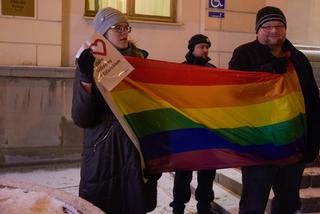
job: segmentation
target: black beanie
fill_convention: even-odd
[[[261,26],[265,23],[269,21],[279,21],[283,23],[286,29],[287,25],[286,24],[286,20],[285,16],[282,11],[278,8],[270,6],[267,6],[259,10],[256,16],[256,33],[258,32]]]
[[[188,49],[192,52],[194,49],[195,45],[199,44],[200,43],[207,43],[209,46],[210,48],[211,44],[211,43],[208,37],[204,35],[200,34],[195,34],[197,35],[192,36],[189,41],[188,45]]]

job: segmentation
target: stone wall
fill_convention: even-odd
[[[81,147],[82,131],[74,125],[71,119],[70,113],[72,97],[72,89],[74,72],[74,68],[19,67],[14,67],[2,66],[0,69],[0,113],[0,165],[11,165],[50,162],[53,161],[66,161],[79,160]]]

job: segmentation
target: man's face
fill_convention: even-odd
[[[192,53],[195,57],[200,58],[198,57],[206,58],[208,57],[209,45],[206,43],[198,43],[200,44],[196,44]]]
[[[282,46],[283,42],[284,43],[286,36],[286,30],[285,26],[282,22],[278,21],[270,21],[263,24],[257,33],[257,37],[259,42],[264,45],[266,45],[272,49],[276,47]]]

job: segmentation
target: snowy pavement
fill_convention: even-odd
[[[76,168],[56,169],[43,169],[25,170],[17,172],[0,172],[0,178],[4,178],[17,181],[32,183],[57,189],[76,195],[78,194],[78,186],[80,178],[80,169],[75,167]],[[162,177],[159,179],[158,190],[158,201],[156,209],[150,214],[165,214],[172,213],[172,210],[169,204],[172,200],[173,177],[172,173],[163,173]],[[195,208],[196,202],[193,196],[186,208],[186,213],[190,214],[193,213],[197,213]]]
[[[78,192],[80,176],[80,171],[79,167],[73,167],[75,166],[67,168],[48,168],[46,167],[42,169],[24,169],[5,171],[0,171],[0,179],[2,178],[9,179],[13,181],[18,181],[35,184],[52,188],[58,189],[77,196]],[[167,214],[172,213],[172,208],[168,205],[172,200],[173,178],[174,180],[173,173],[163,173],[158,182],[158,200],[156,209],[149,214]],[[218,184],[214,183],[214,187],[215,197],[214,204],[221,213],[226,214],[230,214],[237,213],[238,209],[239,198],[235,196]],[[185,214],[196,214],[196,201],[194,197],[194,191],[197,184],[196,173],[194,173],[192,182],[191,183],[191,189],[192,195],[190,201],[186,205]]]

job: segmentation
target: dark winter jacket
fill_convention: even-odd
[[[211,60],[209,57],[205,58],[201,57],[195,57],[190,51],[186,54],[185,59],[187,60],[182,63],[185,64],[190,64],[203,66],[216,68],[217,67],[212,64],[208,62]]]
[[[298,76],[304,98],[306,114],[307,127],[306,140],[306,146],[304,149],[304,153],[303,162],[310,162],[314,160],[319,153],[320,138],[319,134],[320,128],[320,106],[319,91],[314,78],[312,68],[306,56],[292,45],[289,40],[286,40],[282,48],[285,52],[289,51],[291,54],[290,59],[293,64]],[[282,73],[286,71],[286,58],[278,58],[273,55],[268,47],[261,44],[256,40],[255,41],[242,45],[234,50],[232,58],[229,63],[229,69],[248,71],[265,71],[275,73]]]
[[[93,82],[92,94],[88,94],[83,88],[79,79],[81,73],[77,65],[74,85],[72,107],[72,118],[78,126],[84,128],[84,136],[82,157],[81,170],[81,176],[79,192],[79,196],[89,201],[104,211],[109,214],[126,214],[130,213],[143,214],[154,209],[156,205],[157,189],[157,177],[151,177],[147,183],[144,183],[141,167],[141,161],[138,151],[125,132],[113,114]],[[139,57],[143,57],[148,53],[137,48],[132,43],[127,50],[119,50],[125,55],[130,55]]]

